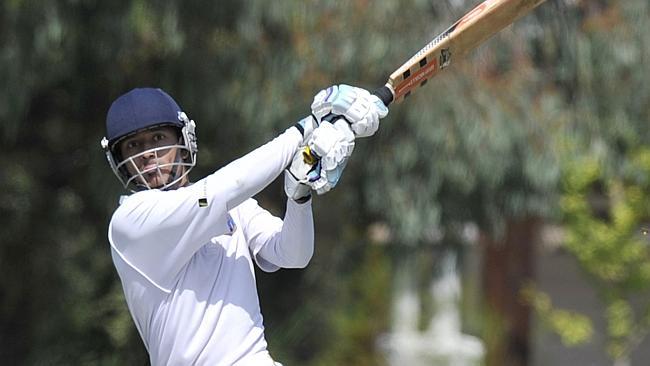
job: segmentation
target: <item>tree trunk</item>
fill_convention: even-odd
[[[507,222],[503,238],[495,240],[485,233],[481,233],[479,241],[483,250],[483,275],[484,299],[488,316],[485,338],[487,348],[486,361],[486,366],[527,366],[530,360],[530,322],[531,308],[521,300],[521,291],[523,286],[534,278],[535,249],[541,226],[541,221],[536,218],[527,218],[519,220],[514,220]]]

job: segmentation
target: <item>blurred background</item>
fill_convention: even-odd
[[[532,13],[506,29],[401,104],[394,104],[376,136],[358,141],[354,155],[337,190],[314,200],[317,239],[314,259],[307,269],[258,274],[258,285],[271,354],[286,365],[647,365],[650,358],[650,241],[642,233],[650,221],[650,35],[650,5],[647,0],[549,0]],[[388,75],[432,38],[477,4],[478,0],[274,1],[253,0],[187,1],[4,0],[0,6],[0,356],[3,365],[146,365],[149,359],[128,312],[110,256],[106,226],[123,190],[100,150],[106,112],[113,99],[136,86],[157,86],[169,91],[198,126],[199,162],[192,175],[196,180],[267,141],[307,114],[314,94],[333,83],[346,83],[373,89],[384,84]],[[285,200],[280,179],[255,198],[273,213],[283,215]]]

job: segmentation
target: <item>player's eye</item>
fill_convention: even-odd
[[[132,140],[133,141],[128,141],[126,144],[126,149],[131,150],[132,150],[138,147],[139,145],[138,141]]]
[[[159,142],[165,139],[167,137],[164,134],[161,133],[153,135],[153,141],[155,142]]]

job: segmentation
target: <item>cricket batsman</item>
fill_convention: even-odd
[[[283,268],[305,268],[312,257],[314,246],[314,229],[311,202],[312,191],[322,194],[335,187],[353,150],[355,138],[373,135],[389,109],[376,97],[363,89],[340,84],[323,90],[315,96],[310,114],[269,142],[194,183],[187,175],[197,162],[196,124],[165,91],[155,88],[134,89],[117,98],[109,108],[106,119],[106,134],[101,143],[112,170],[131,194],[122,198],[110,221],[108,234],[113,262],[121,281],[128,308],[146,348],[152,365],[210,365],[267,366],[281,365],[272,359],[267,348],[255,279],[254,264],[267,273]],[[283,173],[287,198],[286,211],[282,219],[274,216],[251,198]]]

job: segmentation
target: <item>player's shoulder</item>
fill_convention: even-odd
[[[141,191],[128,195],[124,195],[119,198],[118,206],[113,213],[111,220],[113,222],[117,222],[142,210],[148,210],[150,206],[154,205],[159,198],[161,191],[157,190],[147,190],[145,191]]]
[[[118,203],[119,203],[116,212],[126,209],[134,207],[150,201],[162,192],[158,190],[143,190],[128,195],[124,195],[120,196]]]

